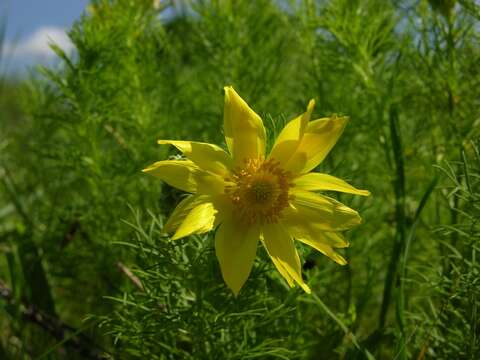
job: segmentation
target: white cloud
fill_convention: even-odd
[[[19,60],[30,62],[41,62],[50,60],[55,57],[55,53],[50,49],[50,44],[54,43],[64,50],[67,54],[71,53],[74,47],[63,28],[52,26],[42,26],[35,31],[28,37],[17,42],[5,42],[3,51],[6,58],[14,61]]]

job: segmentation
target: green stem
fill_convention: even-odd
[[[406,355],[405,351],[406,345],[406,340],[404,328],[403,316],[406,307],[405,290],[406,266],[412,241],[415,239],[417,226],[420,219],[420,216],[430,196],[435,188],[438,181],[436,176],[430,183],[421,199],[415,214],[412,227],[410,229],[406,242],[400,264],[400,286],[397,293],[396,316],[401,335],[397,345],[398,351],[397,357],[401,359],[406,359]]]
[[[361,347],[356,337],[343,322],[343,321],[336,316],[333,312],[316,294],[312,293],[311,297],[312,296],[316,303],[331,319],[335,321],[342,330],[347,338],[351,340],[354,345],[356,349],[365,355],[367,359],[372,360],[374,359],[373,355],[365,349]]]
[[[386,322],[386,317],[390,305],[393,285],[398,282],[398,264],[403,247],[405,243],[405,230],[406,226],[405,215],[405,179],[404,170],[403,151],[398,123],[398,116],[397,111],[393,106],[390,110],[390,129],[392,144],[392,149],[394,156],[396,175],[394,184],[395,198],[395,213],[396,229],[394,241],[384,286],[384,290],[379,319],[379,331],[383,330]]]

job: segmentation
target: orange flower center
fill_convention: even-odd
[[[233,203],[235,210],[243,221],[248,224],[259,223],[272,223],[277,222],[283,209],[288,206],[290,197],[289,193],[289,189],[292,185],[291,180],[291,174],[279,167],[279,163],[272,160],[265,161],[260,159],[247,159],[243,168],[234,171],[232,176],[225,180],[232,185],[226,185],[225,191]]]

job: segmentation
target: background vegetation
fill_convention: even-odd
[[[474,0],[351,0],[231,1],[209,0],[164,2],[141,0],[94,0],[68,33],[77,50],[70,55],[55,47],[62,67],[37,69],[34,76],[20,81],[3,76],[0,85],[0,359],[374,359],[480,359],[479,281],[480,205],[480,38],[479,34],[480,6]],[[306,248],[301,248],[305,275],[314,295],[305,295],[298,289],[287,289],[261,248],[251,276],[237,299],[230,293],[222,281],[213,250],[212,234],[173,242],[161,235],[162,223],[179,199],[180,193],[139,171],[146,165],[176,153],[156,144],[156,138],[186,139],[222,143],[223,86],[231,84],[265,120],[272,134],[288,119],[302,111],[310,98],[317,99],[316,117],[346,113],[352,119],[338,144],[319,170],[336,175],[372,192],[370,199],[341,195],[341,200],[360,211],[365,223],[347,234],[352,246],[344,252],[350,263],[343,268]]]

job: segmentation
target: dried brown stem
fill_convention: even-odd
[[[102,355],[103,351],[90,339],[84,335],[79,333],[80,331],[66,324],[56,317],[50,315],[33,305],[23,301],[19,303],[15,298],[11,289],[7,286],[5,282],[0,279],[0,296],[8,305],[19,307],[21,315],[24,320],[35,324],[47,332],[57,340],[64,343],[64,345],[78,352],[87,359],[105,359]]]

